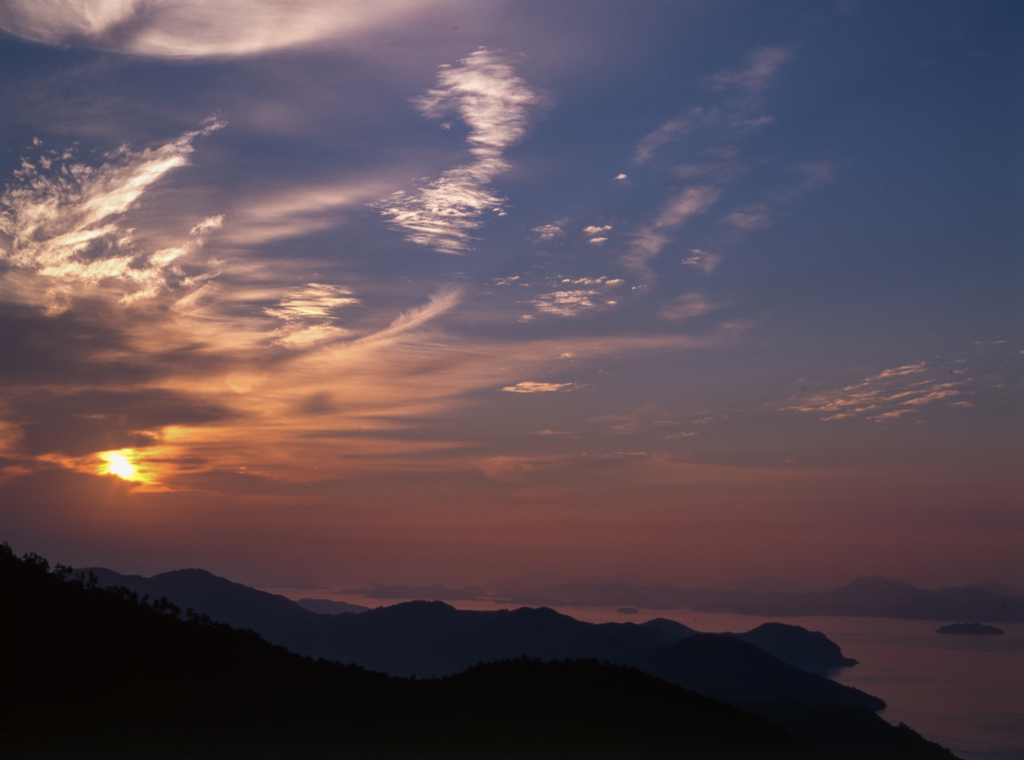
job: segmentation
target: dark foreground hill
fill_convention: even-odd
[[[63,568],[51,574],[45,561],[31,555],[19,561],[5,545],[0,553],[0,604],[4,610],[0,662],[5,705],[0,715],[0,747],[6,757],[288,758],[494,757],[794,758],[819,757],[797,739],[759,718],[631,669],[591,661],[543,663],[525,659],[482,665],[445,679],[424,681],[391,678],[355,667],[304,658],[267,643],[255,635],[197,618],[182,621],[168,604],[143,605],[129,592],[118,593],[73,582]]]
[[[813,673],[826,674],[842,668],[857,665],[857,660],[843,656],[840,647],[820,632],[811,632],[801,627],[773,622],[764,624],[743,634],[729,634],[733,637],[754,645],[783,661],[803,670]]]
[[[701,634],[683,639],[638,663],[640,669],[693,691],[713,698],[745,703],[778,699],[793,700],[808,705],[830,704],[863,707],[875,710],[885,708],[885,702],[866,693],[790,666],[752,644],[727,636]]]
[[[393,678],[356,667],[298,656],[266,642],[252,631],[239,631],[197,615],[182,621],[179,610],[165,600],[143,603],[129,589],[107,590],[72,580],[68,567],[49,573],[46,561],[32,555],[18,560],[6,545],[0,546],[0,691],[0,757],[151,758],[315,757],[380,758],[398,757],[665,758],[891,758],[950,760],[951,754],[904,728],[894,728],[864,708],[776,702],[742,705],[742,710],[700,696],[631,668],[591,660],[570,662],[522,659],[485,664],[444,679],[420,680]],[[755,710],[792,729],[783,730],[752,715]]]

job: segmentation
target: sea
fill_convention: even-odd
[[[961,635],[936,633],[937,628],[950,622],[906,620],[866,617],[764,617],[753,615],[693,612],[686,610],[639,610],[632,615],[610,607],[559,607],[558,612],[589,622],[644,622],[658,617],[672,619],[701,632],[745,632],[765,622],[781,622],[821,632],[841,647],[844,655],[859,660],[857,665],[832,674],[832,679],[882,698],[888,705],[879,715],[894,725],[902,722],[926,738],[949,749],[962,760],[1024,760],[1024,623],[998,623],[1005,635]],[[295,599],[312,595],[372,607],[383,603],[358,596],[303,589],[265,589]],[[511,606],[488,600],[447,602],[458,609],[495,610]],[[408,600],[386,600],[386,606]]]

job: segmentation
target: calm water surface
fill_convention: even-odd
[[[769,621],[783,622],[822,632],[842,647],[843,653],[858,660],[859,664],[834,674],[833,679],[884,699],[889,705],[880,715],[892,724],[902,721],[927,738],[948,748],[964,760],[1024,760],[1024,624],[998,624],[1006,636],[941,635],[934,632],[943,623],[932,621],[908,621],[877,618],[811,617],[766,618],[750,615],[692,612],[684,610],[642,610],[636,615],[620,614],[612,608],[564,607],[558,611],[587,622],[642,622],[658,617],[670,618],[703,632],[743,632]],[[460,601],[449,603],[460,609],[491,610],[509,606],[488,601]],[[374,607],[379,603],[359,597],[319,592],[315,595]],[[314,595],[308,591],[282,590],[292,599]]]

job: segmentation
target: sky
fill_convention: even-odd
[[[438,0],[0,0],[0,540],[60,562],[147,574],[195,566],[253,585],[474,584],[530,573],[700,586],[768,575],[821,587],[879,574],[930,587],[985,582],[1024,585],[1024,112],[1024,8],[1015,2],[793,2]]]

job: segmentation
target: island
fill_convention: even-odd
[[[936,630],[936,633],[945,634],[989,635],[1003,635],[1005,632],[999,628],[978,623],[958,623],[941,627]]]

